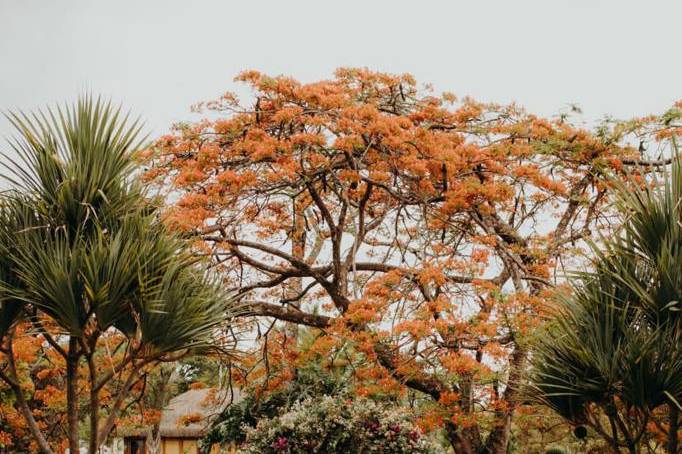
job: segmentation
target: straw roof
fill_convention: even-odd
[[[211,392],[211,389],[193,389],[172,398],[161,414],[160,427],[160,436],[168,438],[199,438],[204,435],[213,418],[217,416],[230,402],[235,403],[242,399],[238,389],[234,389],[234,397],[230,399],[230,394]],[[137,428],[118,430],[119,436],[128,437],[146,437],[150,428]],[[183,418],[191,416],[199,418],[199,421],[183,424]]]

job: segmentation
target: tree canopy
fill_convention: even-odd
[[[257,318],[262,339],[260,359],[243,365],[242,374],[267,373],[271,387],[286,380],[307,356],[297,350],[295,325],[311,326],[321,330],[313,350],[338,358],[349,344],[364,357],[354,370],[360,393],[388,392],[415,393],[432,402],[419,419],[424,427],[445,427],[456,453],[505,452],[528,356],[527,337],[540,322],[562,267],[574,261],[583,241],[611,224],[609,175],[647,173],[669,162],[655,155],[655,140],[679,129],[679,105],[666,118],[651,117],[623,123],[607,122],[593,132],[572,123],[570,112],[548,120],[529,113],[518,106],[483,103],[449,94],[437,95],[407,75],[393,75],[352,68],[338,70],[332,79],[309,83],[247,71],[236,78],[253,89],[253,102],[241,102],[232,93],[198,107],[208,110],[207,120],[180,124],[148,150],[149,170],[145,177],[167,197],[166,222],[198,240],[195,247],[212,258],[225,283]],[[276,334],[269,328],[271,319],[287,322],[288,330]]]

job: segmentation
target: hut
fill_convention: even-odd
[[[158,453],[163,454],[199,454],[198,442],[205,434],[212,419],[220,413],[230,401],[235,403],[241,397],[236,389],[232,399],[216,395],[215,391],[208,389],[192,389],[171,399],[162,412],[159,427],[159,446]],[[149,454],[147,439],[151,434],[151,427],[132,429],[124,429],[119,432],[124,441],[124,454]],[[217,445],[212,447],[211,454],[217,454],[220,449]],[[233,448],[226,452],[234,452]]]

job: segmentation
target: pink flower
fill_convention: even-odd
[[[288,442],[286,438],[284,437],[279,437],[272,445],[273,448],[279,450],[285,450],[288,446]]]

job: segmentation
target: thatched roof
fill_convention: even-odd
[[[230,402],[235,403],[242,399],[239,390],[235,388],[232,400],[229,394],[213,392],[209,389],[196,389],[188,391],[173,398],[164,409],[161,414],[160,427],[161,437],[194,438],[202,437],[210,424],[211,420],[221,412]],[[145,428],[127,429],[118,430],[119,436],[128,437],[146,437],[149,429]],[[182,420],[190,415],[200,417],[199,421],[184,424]]]

